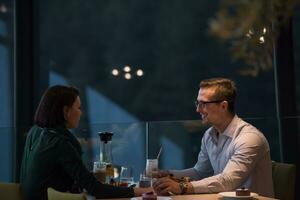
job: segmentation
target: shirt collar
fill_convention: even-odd
[[[222,134],[221,132],[219,136],[224,135],[228,137],[229,137],[233,138],[234,136],[235,130],[238,124],[239,118],[237,115],[235,115],[232,120],[226,128]],[[217,137],[217,130],[213,127],[210,132],[210,133],[216,142],[218,140]]]
[[[239,118],[237,115],[235,115],[230,123],[227,127],[222,134],[222,135],[226,135],[227,136],[233,138],[234,136],[235,131],[238,124]]]

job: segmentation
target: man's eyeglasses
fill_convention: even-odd
[[[201,107],[205,106],[206,104],[215,103],[219,103],[225,100],[221,100],[209,101],[199,101],[197,100],[194,102],[196,107],[200,106]]]

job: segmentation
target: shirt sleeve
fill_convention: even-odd
[[[169,170],[169,172],[175,176],[175,177],[181,179],[179,178],[185,177],[189,177],[193,180],[198,180],[199,178],[199,173],[193,168],[187,168],[189,169],[179,170]]]
[[[201,149],[198,156],[198,160],[194,167],[192,168],[181,170],[170,170],[170,174],[171,173],[177,178],[186,177],[190,177],[192,181],[193,180],[200,180],[202,179],[210,176],[213,175],[213,169],[210,162],[207,152],[205,142],[207,136],[205,136],[207,134],[207,132],[202,139]]]
[[[194,188],[195,193],[214,193],[233,190],[240,186],[244,180],[248,177],[257,162],[264,153],[264,143],[262,139],[255,133],[250,133],[244,134],[236,141],[234,152],[226,165],[222,173],[197,181],[190,182]]]
[[[213,175],[213,170],[210,159],[209,158],[207,150],[207,145],[206,145],[208,138],[209,134],[210,133],[206,132],[203,137],[202,139],[201,148],[198,156],[198,160],[194,167],[194,168],[198,173],[198,180],[200,180],[202,179],[210,176]]]
[[[65,140],[62,140],[59,145],[58,160],[61,166],[70,177],[78,183],[80,187],[85,188],[89,193],[97,198],[115,198],[117,197],[122,198],[134,197],[134,192],[132,188],[122,187],[117,187],[105,184],[103,184],[96,179],[92,173],[87,170],[79,154],[71,143]]]

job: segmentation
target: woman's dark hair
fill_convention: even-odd
[[[72,87],[64,86],[60,85],[56,85],[47,89],[43,95],[36,111],[34,118],[34,122],[39,126],[44,128],[48,128],[65,127],[65,121],[63,109],[65,105],[71,107],[79,95],[79,91],[76,88]]]

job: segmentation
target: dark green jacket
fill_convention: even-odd
[[[51,187],[59,191],[72,191],[74,184],[76,183],[80,189],[85,189],[97,198],[131,197],[135,194],[134,193],[132,188],[119,187],[115,187],[101,183],[95,178],[93,174],[88,171],[82,161],[81,156],[82,153],[80,144],[77,140],[68,130],[64,128],[50,129],[33,126],[29,132],[26,141],[21,168],[21,186],[26,200],[36,200],[47,199],[47,188]]]

